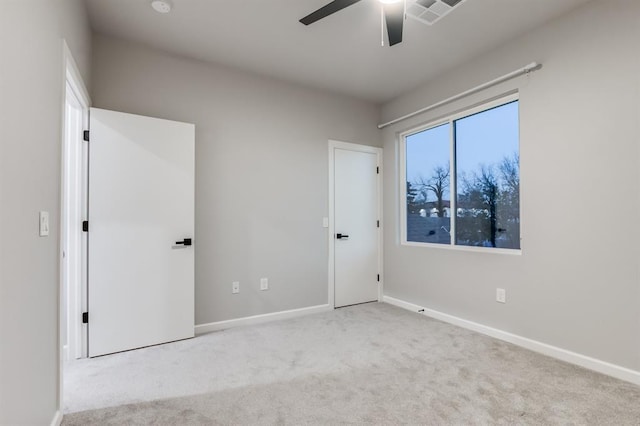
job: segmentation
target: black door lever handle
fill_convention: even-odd
[[[336,236],[337,239],[348,239],[349,237],[349,235],[345,234],[337,233]]]
[[[177,241],[176,244],[178,245],[191,246],[192,244],[192,239],[190,238],[186,238],[182,241]]]

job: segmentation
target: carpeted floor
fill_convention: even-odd
[[[494,339],[385,304],[372,303],[289,320],[207,334],[194,339],[97,358],[65,364],[65,413],[63,425],[106,425],[309,424],[367,423],[372,424],[509,424],[640,425],[640,387],[546,357]]]

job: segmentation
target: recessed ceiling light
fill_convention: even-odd
[[[380,3],[387,4],[391,4],[398,3],[402,0],[379,0]]]
[[[167,0],[152,0],[151,5],[155,11],[165,14],[170,12],[172,7],[170,2]]]

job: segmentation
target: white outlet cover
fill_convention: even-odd
[[[260,290],[267,290],[269,289],[268,284],[268,278],[261,278],[260,281]]]
[[[497,288],[496,291],[496,301],[500,303],[506,303],[506,291],[505,289]]]
[[[239,293],[240,287],[240,283],[236,281],[232,283],[232,293],[235,294]]]

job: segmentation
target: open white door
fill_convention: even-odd
[[[333,164],[333,215],[334,289],[335,293],[334,306],[338,307],[380,300],[380,230],[379,225],[380,215],[380,193],[379,166],[381,158],[381,149],[377,148],[331,141]]]
[[[89,357],[97,356],[187,338],[194,336],[194,247],[188,244],[194,233],[194,125],[92,108],[90,112],[89,179],[89,261],[88,300]]]

